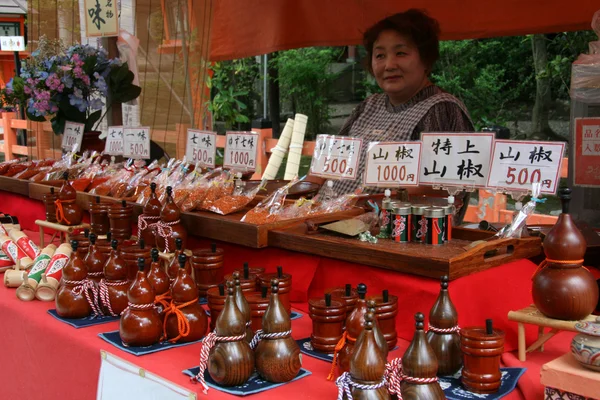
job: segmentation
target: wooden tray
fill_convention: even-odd
[[[0,189],[5,191],[22,195],[27,196],[29,195],[29,181],[11,177],[0,176]]]
[[[276,247],[348,261],[412,274],[436,278],[446,275],[452,280],[519,259],[533,257],[541,252],[541,238],[534,237],[519,239],[502,239],[474,244],[475,241],[487,239],[494,235],[490,232],[460,228],[453,228],[453,240],[449,243],[441,245],[428,245],[416,243],[395,243],[388,239],[381,239],[375,244],[360,241],[356,238],[350,238],[320,229],[315,233],[308,234],[304,223],[269,232],[269,245]]]

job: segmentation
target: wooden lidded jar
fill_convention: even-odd
[[[251,313],[251,327],[254,332],[262,329],[262,320],[270,301],[270,295],[267,287],[262,287],[260,292],[245,292],[244,295],[250,307]]]
[[[585,318],[593,312],[598,302],[599,291],[598,286],[592,274],[586,269],[582,267],[583,260],[586,250],[586,242],[583,236],[568,213],[571,192],[570,188],[562,188],[560,192],[562,211],[555,225],[546,236],[543,243],[544,250],[546,257],[546,265],[537,271],[533,278],[532,296],[534,304],[545,315],[551,318],[563,320],[579,320]]]
[[[138,259],[143,258],[145,263],[145,267],[144,271],[147,272],[150,270],[151,260],[151,249],[145,246],[145,242],[141,239],[137,245],[125,246],[120,246],[119,250],[119,254],[122,259],[127,263],[128,267],[128,280],[132,281],[136,276],[138,268]]]
[[[266,273],[259,275],[259,278],[261,287],[264,286],[271,288],[271,282],[274,278],[278,280],[278,294],[279,300],[289,314],[291,315],[291,304],[290,295],[292,284],[292,275],[287,273],[283,273],[282,267],[278,265],[276,273]]]
[[[314,350],[322,352],[330,353],[334,352],[336,345],[342,337],[344,324],[346,313],[346,308],[345,304],[339,301],[332,300],[330,293],[326,293],[324,298],[317,298],[309,299],[309,315],[312,321],[312,325],[311,344]]]
[[[216,287],[219,283],[223,281],[223,260],[224,252],[222,248],[217,248],[216,244],[212,243],[210,249],[200,249],[193,251],[190,261],[191,265],[194,270],[194,277],[201,298],[207,298],[207,291],[211,288]]]
[[[249,263],[245,262],[242,270],[236,270],[231,274],[225,275],[225,281],[234,280],[233,275],[236,271],[239,275],[240,285],[243,292],[253,292],[257,291],[258,276],[250,273]]]
[[[346,284],[344,288],[336,288],[331,290],[332,300],[340,301],[344,303],[346,307],[346,318],[349,317],[353,310],[358,299],[358,293],[356,289],[353,289],[351,284]],[[345,327],[345,321],[344,324]]]
[[[374,298],[376,304],[375,311],[376,320],[390,350],[394,348],[397,342],[396,319],[398,312],[398,297],[394,295],[390,295],[387,289],[382,291],[382,295]]]
[[[120,203],[111,205],[108,211],[108,215],[110,222],[110,231],[113,239],[116,239],[120,241],[127,240],[131,238],[132,231],[131,227],[133,207],[124,200]]]
[[[89,207],[91,231],[97,235],[102,235],[109,231],[110,227],[110,223],[108,215],[108,211],[110,204],[100,201],[100,197],[96,196],[94,201],[89,202]]]
[[[245,280],[250,280],[253,276],[256,281],[256,286],[255,290],[260,292],[261,288],[261,284],[260,281],[259,276],[265,272],[265,267],[249,267],[249,263],[245,262],[242,269],[237,269],[233,272],[238,272],[241,278]]]
[[[50,187],[50,192],[43,195],[43,202],[45,206],[45,213],[47,222],[53,222],[53,223],[57,222],[56,215],[56,207],[55,202],[59,196],[55,192],[54,187]]]
[[[504,345],[505,335],[503,331],[493,329],[491,320],[486,320],[486,328],[479,327],[463,328],[460,333],[461,339],[461,349],[463,353],[463,359],[464,365],[462,371],[462,382],[466,389],[472,392],[479,393],[493,393],[498,390],[501,384],[500,358],[504,350]]]
[[[64,182],[58,194],[58,197],[55,203],[56,207],[56,219],[59,224],[70,226],[81,224],[83,213],[82,209],[76,202],[77,193],[68,180],[68,172],[63,173]]]
[[[209,308],[210,312],[210,331],[215,330],[216,322],[220,313],[222,312],[227,296],[225,290],[225,285],[221,282],[217,287],[213,287],[207,290],[207,304]]]

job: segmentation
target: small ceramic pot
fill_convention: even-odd
[[[578,322],[575,326],[575,329],[580,333],[573,338],[571,344],[571,352],[580,364],[585,367],[596,371],[600,371],[600,317],[597,317],[595,322],[585,321]]]

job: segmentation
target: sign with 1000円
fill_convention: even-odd
[[[316,141],[310,169],[310,174],[324,178],[339,179],[355,179],[357,174],[358,164],[360,158],[362,143],[362,139],[342,136],[326,135],[318,135]]]
[[[104,153],[110,155],[118,156],[123,154],[124,149],[123,142],[123,126],[110,126],[106,137]]]
[[[410,186],[418,186],[419,182],[419,170],[421,150],[421,142],[415,141],[410,142],[371,142],[369,145],[364,176],[364,186],[387,187]]]
[[[138,128],[125,127],[123,130],[123,156],[125,157],[141,159],[150,159],[150,127],[136,127]]]
[[[68,121],[66,121],[63,133],[62,143],[61,147],[64,151],[71,152],[69,151],[80,152],[84,133],[84,124]]]
[[[226,133],[225,155],[224,156],[223,167],[240,171],[255,171],[257,155],[259,144],[259,135],[254,132],[235,132],[231,131]]]

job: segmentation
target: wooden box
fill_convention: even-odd
[[[26,196],[30,195],[29,194],[29,181],[15,178],[11,177],[0,176],[0,189],[9,192]]]

